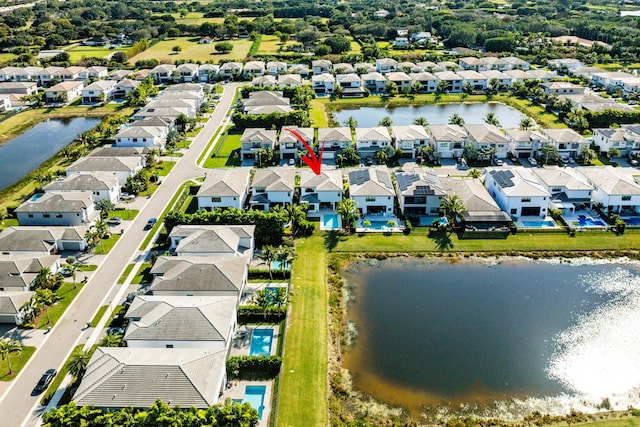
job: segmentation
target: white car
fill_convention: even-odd
[[[529,157],[528,160],[529,163],[534,166],[538,164],[535,158],[531,157]]]
[[[504,163],[502,159],[495,158],[493,161],[494,165],[497,166],[502,166]]]

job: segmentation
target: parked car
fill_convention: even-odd
[[[38,382],[35,388],[36,393],[40,393],[47,389],[47,388],[55,376],[56,376],[57,372],[55,369],[48,369],[42,376]]]
[[[630,166],[638,166],[638,164],[639,164],[637,159],[631,159],[629,163],[632,165]]]
[[[494,158],[493,163],[496,166],[502,166],[504,163],[502,159]]]
[[[529,163],[534,166],[538,164],[535,158],[531,157],[529,157],[528,160]]]
[[[144,228],[145,230],[149,230],[149,229],[153,228],[153,227],[156,223],[157,222],[157,218],[152,218],[154,217],[150,218],[149,218]]]
[[[112,217],[107,219],[106,222],[107,224],[112,225],[118,225],[122,223],[122,219],[123,218],[115,216],[117,217]]]
[[[560,162],[566,165],[567,164],[568,164],[570,160],[569,156],[561,156],[560,158]]]
[[[373,164],[373,160],[371,156],[367,156],[365,160],[366,165],[368,166],[372,166]]]
[[[290,158],[288,162],[289,165],[295,166],[295,159],[291,158]]]
[[[136,196],[128,193],[121,193],[120,196],[120,200],[134,200]]]

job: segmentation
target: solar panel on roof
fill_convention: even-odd
[[[419,195],[432,195],[434,194],[434,190],[430,188],[432,187],[426,186],[417,186],[415,189],[414,194]]]
[[[493,177],[500,187],[505,188],[514,186],[512,179],[514,176],[512,172],[508,170],[492,171]]]
[[[369,173],[369,169],[362,169],[360,170],[356,170],[349,173],[349,181],[351,184],[358,185],[362,185],[362,184],[370,179]]]
[[[412,183],[418,181],[420,177],[416,174],[409,174],[401,173],[396,176],[398,184],[401,190],[401,191],[405,191]]]

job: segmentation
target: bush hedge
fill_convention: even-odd
[[[269,380],[274,378],[279,374],[282,361],[281,356],[232,356],[227,359],[226,363],[227,373],[231,379],[248,380]]]

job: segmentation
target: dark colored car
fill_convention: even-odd
[[[146,230],[152,229],[155,224],[156,224],[157,220],[156,218],[149,218],[144,228]]]
[[[48,369],[42,376],[38,382],[35,388],[36,392],[40,393],[47,389],[47,388],[55,376],[56,376],[57,372],[55,369]]]

